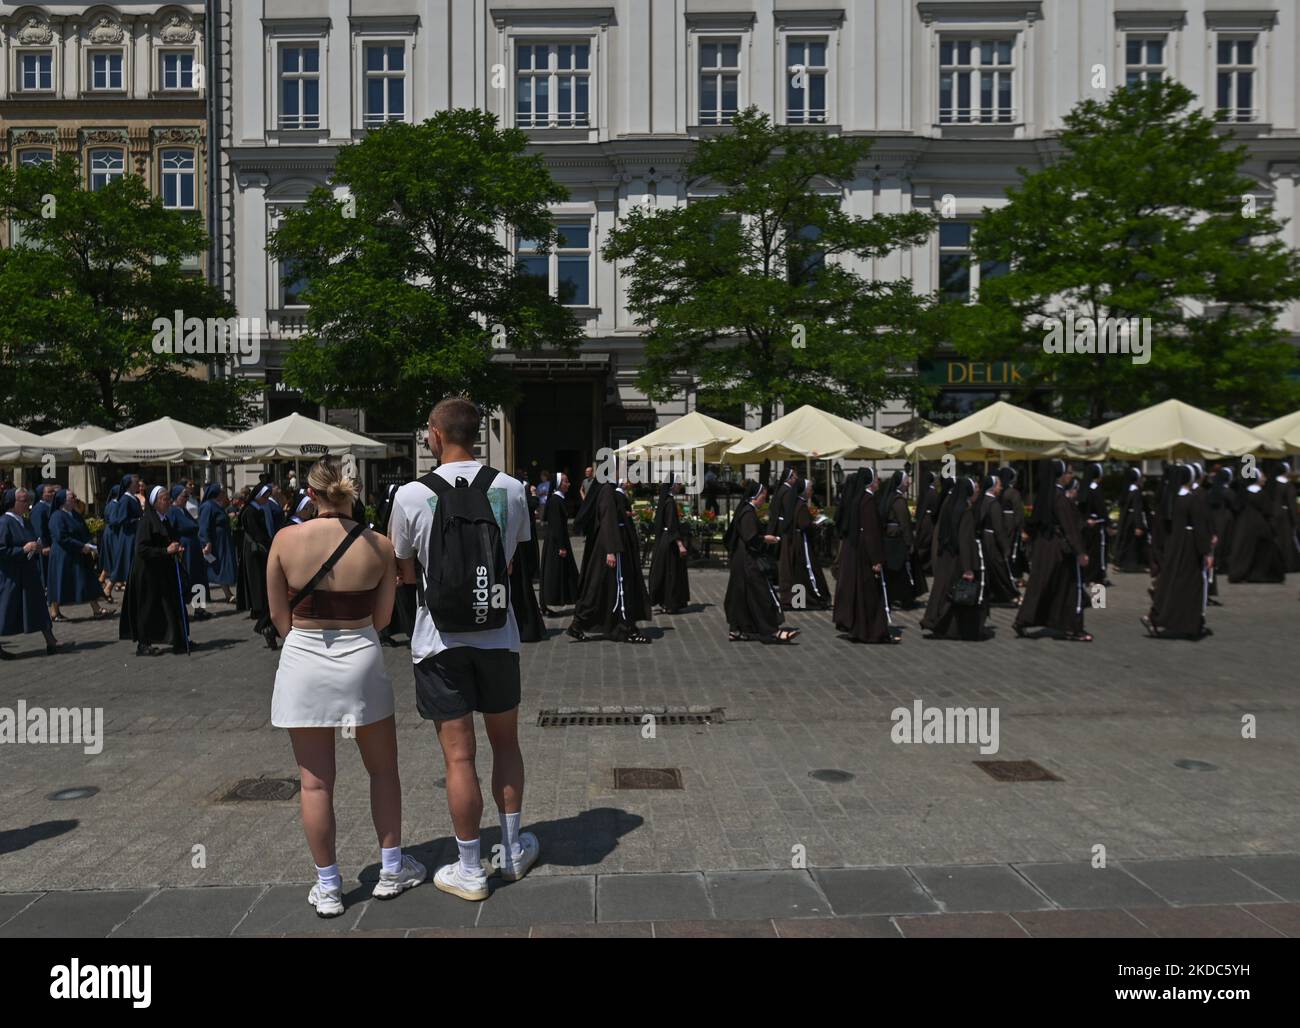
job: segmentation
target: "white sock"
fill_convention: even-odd
[[[341,889],[341,875],[337,863],[325,867],[316,866],[318,878],[318,882],[322,890]]]
[[[483,871],[480,861],[480,840],[476,838],[472,840],[462,840],[457,837],[456,841],[459,848],[460,858],[460,870],[462,875],[473,877],[479,877],[483,875]]]
[[[391,874],[397,872],[401,869],[402,861],[402,851],[400,845],[392,848],[381,848],[381,862],[383,871]]]
[[[503,852],[513,860],[519,856],[522,852],[519,840],[519,831],[521,812],[507,813],[499,811],[499,815],[501,827]]]

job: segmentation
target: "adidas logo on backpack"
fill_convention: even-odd
[[[498,471],[484,465],[470,482],[458,477],[454,486],[434,471],[420,480],[438,497],[429,542],[429,563],[425,573],[424,601],[439,632],[467,633],[493,630],[505,626],[509,608],[508,577],[501,532],[487,495]]]

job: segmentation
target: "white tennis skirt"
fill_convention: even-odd
[[[284,728],[362,726],[380,721],[395,714],[392,683],[384,665],[381,642],[373,626],[354,629],[291,629],[282,646],[272,700],[272,725]]]

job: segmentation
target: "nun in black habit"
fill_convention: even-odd
[[[876,493],[877,480],[873,468],[864,468],[859,470],[845,487],[836,516],[836,529],[841,541],[833,614],[834,625],[857,643],[894,643],[900,641],[892,628],[885,582],[882,576],[885,558],[884,535]]]
[[[932,550],[936,520],[939,503],[939,493],[935,486],[936,476],[934,472],[928,471],[923,473],[921,490],[916,509],[915,526],[914,567],[921,579],[932,573]],[[927,590],[918,588],[917,595],[923,595]]]
[[[906,493],[910,480],[905,470],[897,470],[880,491],[877,509],[883,532],[884,561],[882,567],[885,589],[893,609],[911,610],[916,604],[916,597],[927,592],[923,574],[913,567],[916,542],[906,498]]]
[[[675,473],[669,472],[667,479],[661,485],[653,527],[654,538],[649,579],[650,602],[669,614],[678,613],[690,603],[690,597],[687,566],[687,536],[681,521],[674,494],[681,491],[683,486],[675,481]]]
[[[1161,562],[1161,574],[1154,594],[1150,613],[1140,620],[1153,637],[1198,639],[1209,633],[1205,625],[1209,572],[1213,564],[1212,532],[1204,505],[1195,497],[1192,488],[1193,470],[1185,465],[1174,469],[1174,477],[1166,498],[1169,508],[1166,518],[1169,534]]]
[[[1134,466],[1126,471],[1126,489],[1120,505],[1120,516],[1115,543],[1115,558],[1118,569],[1122,572],[1131,573],[1146,570],[1149,563],[1150,525],[1151,520],[1145,496],[1142,489],[1142,475],[1140,469]]]
[[[1220,570],[1228,568],[1230,543],[1233,527],[1237,497],[1231,487],[1233,472],[1231,468],[1224,466],[1217,469],[1206,488],[1200,491],[1205,494],[1205,514],[1208,519],[1212,537],[1212,554],[1214,558],[1209,574],[1207,596],[1209,605],[1221,606],[1218,598],[1218,581]]]
[[[557,479],[556,488],[542,508],[541,534],[543,546],[540,562],[540,579],[541,611],[545,616],[559,608],[568,607],[576,601],[578,594],[578,572],[572,549],[567,520],[567,500],[570,484],[567,474],[561,473]]]
[[[535,511],[538,499],[532,495],[525,478],[521,476],[528,499],[529,511],[529,539],[517,549],[509,569],[510,600],[517,624],[521,643],[532,643],[546,639],[546,629],[533,587],[532,577],[538,563],[537,552]]]
[[[270,616],[266,585],[267,562],[273,538],[281,519],[277,516],[278,504],[272,499],[273,485],[265,481],[256,488],[240,515],[243,537],[237,609],[246,609],[254,620],[254,630],[263,636],[269,649],[277,649],[277,633]]]
[[[985,602],[1019,606],[1020,595],[1010,571],[1009,548],[1009,533],[1005,524],[1001,496],[1003,487],[1001,477],[989,473],[981,479],[981,494],[975,506],[976,531],[984,570]]]
[[[1082,517],[1066,496],[1066,488],[1074,475],[1060,459],[1041,460],[1036,470],[1039,491],[1032,513],[1027,523],[1032,536],[1029,579],[1026,591],[1013,626],[1017,636],[1024,637],[1026,628],[1044,626],[1062,633],[1068,640],[1090,642],[1094,639],[1084,628],[1085,591],[1082,572],[1089,561],[1081,530]]]
[[[1027,558],[1024,535],[1026,518],[1023,497],[1018,487],[1018,475],[1015,469],[1009,466],[998,469],[998,476],[1002,484],[1000,499],[1003,519],[1004,549],[1008,556],[1008,568],[1010,576],[1019,589],[1023,585],[1023,578],[1027,570]]]
[[[54,653],[58,644],[53,634],[40,567],[40,541],[25,517],[30,507],[32,492],[26,489],[8,489],[0,499],[0,637],[40,632],[45,639],[47,655]],[[17,658],[0,647],[0,660],[12,660]]]
[[[186,653],[189,649],[188,635],[189,627],[185,607],[186,599],[180,562],[181,544],[174,529],[165,516],[171,505],[167,489],[156,485],[149,493],[149,504],[137,524],[134,556],[126,590],[123,597],[119,633],[120,639],[136,641],[136,656],[150,656],[159,652],[153,643],[170,644],[173,653]]]
[[[1282,461],[1268,461],[1265,465],[1274,506],[1272,522],[1279,549],[1282,553],[1284,570],[1288,573],[1300,571],[1300,537],[1297,533],[1297,493],[1295,483],[1291,480],[1289,463]]]
[[[780,569],[783,586],[781,596],[783,607],[794,609],[796,597],[801,597],[802,609],[827,609],[831,605],[832,595],[824,575],[817,552],[814,523],[811,511],[812,480],[797,481],[798,489],[791,521],[789,555],[789,565]],[[789,593],[784,592],[787,579],[789,584]],[[787,550],[783,545],[782,554],[784,559]]]
[[[584,641],[593,632],[608,640],[642,644],[652,641],[637,628],[636,622],[650,617],[649,598],[641,568],[638,538],[625,488],[608,483],[594,483],[575,522],[575,527],[587,533],[582,572],[574,618],[567,632],[573,638]]]
[[[1100,486],[1103,470],[1101,463],[1089,462],[1084,469],[1084,480],[1077,503],[1084,522],[1083,532],[1089,560],[1084,576],[1085,583],[1097,583],[1110,584],[1107,579],[1108,553],[1109,510]]]
[[[798,629],[781,628],[784,617],[779,600],[763,568],[761,558],[766,546],[776,541],[776,536],[762,532],[756,509],[762,502],[766,491],[760,482],[746,483],[743,501],[734,513],[723,541],[729,555],[729,576],[724,601],[724,610],[728,624],[730,642],[746,641],[758,637],[780,643],[790,643],[798,634]]]
[[[1228,560],[1228,578],[1231,583],[1281,583],[1285,581],[1283,557],[1271,522],[1272,504],[1265,481],[1257,478],[1253,481],[1241,480],[1233,526],[1231,548]]]
[[[395,646],[394,634],[405,634],[409,640],[413,637],[418,599],[417,584],[400,582],[396,588],[392,618],[389,623],[380,633],[380,639],[386,645]],[[388,537],[395,496],[400,484],[389,484],[386,495],[377,512],[375,530]]]
[[[985,574],[976,527],[975,505],[980,495],[974,479],[962,476],[956,482],[940,511],[934,560],[934,579],[926,611],[920,625],[933,638],[972,641],[981,641],[988,637],[983,628],[988,610],[984,587]],[[968,598],[974,602],[956,602],[960,598]]]

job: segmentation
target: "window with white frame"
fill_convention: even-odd
[[[958,38],[944,37],[939,40],[939,123],[944,124],[979,124],[1010,123],[1014,121],[1014,38]]]
[[[89,54],[90,88],[95,91],[118,91],[124,89],[124,54],[119,51],[94,51]]]
[[[939,256],[938,289],[941,301],[967,303],[976,300],[981,281],[1005,275],[1009,269],[1007,263],[1002,261],[977,261],[973,259],[971,247],[974,223],[969,221],[943,220],[939,226],[938,250]]]
[[[289,258],[280,262],[279,267],[280,282],[279,291],[281,308],[300,307],[308,306],[305,295],[309,282],[296,260]]]
[[[524,42],[516,44],[516,92],[515,125],[520,128],[588,128],[591,121],[591,44],[587,42],[570,42],[541,44]]]
[[[19,88],[23,92],[53,91],[53,51],[29,51],[19,54]]]
[[[828,72],[827,55],[828,45],[825,37],[787,40],[787,88],[786,115],[788,124],[824,124],[827,120],[827,88]]]
[[[99,190],[113,181],[122,178],[125,172],[125,161],[124,150],[117,148],[97,148],[89,151],[89,163],[90,167],[89,180],[91,191]]]
[[[196,210],[196,165],[194,151],[190,149],[165,149],[159,154],[160,166],[160,189],[164,207],[171,209],[188,210]]]
[[[591,222],[584,219],[567,219],[556,223],[557,243],[548,253],[543,242],[521,237],[516,242],[516,260],[522,274],[535,278],[546,285],[548,292],[566,306],[589,307],[591,302],[591,279],[592,267]]]
[[[1220,35],[1216,41],[1216,91],[1218,120],[1224,122],[1252,122],[1258,120],[1258,112],[1256,91],[1258,67],[1257,62],[1258,38],[1253,35]]]
[[[722,125],[730,123],[738,111],[740,70],[740,42],[736,39],[702,39],[699,44],[699,125]]]
[[[1163,35],[1129,33],[1125,39],[1125,86],[1148,82],[1159,82],[1167,77],[1167,38]]]
[[[20,168],[38,166],[53,163],[55,154],[51,148],[35,147],[27,147],[18,152],[18,164]]]
[[[805,225],[796,231],[792,230],[787,246],[788,264],[788,278],[791,283],[797,285],[814,283],[825,264],[826,253],[816,245],[822,234],[821,228],[814,225]]]
[[[316,43],[288,43],[279,47],[279,128],[284,129],[318,129],[321,124],[320,95],[320,46]],[[402,108],[399,101],[398,109],[399,115]],[[399,90],[402,82],[398,78]]]
[[[364,126],[375,127],[389,121],[399,121],[405,119],[406,58],[405,47],[399,43],[373,43],[364,45]]]
[[[161,56],[161,86],[164,91],[191,91],[195,89],[194,69],[195,65],[193,52],[164,52]]]

